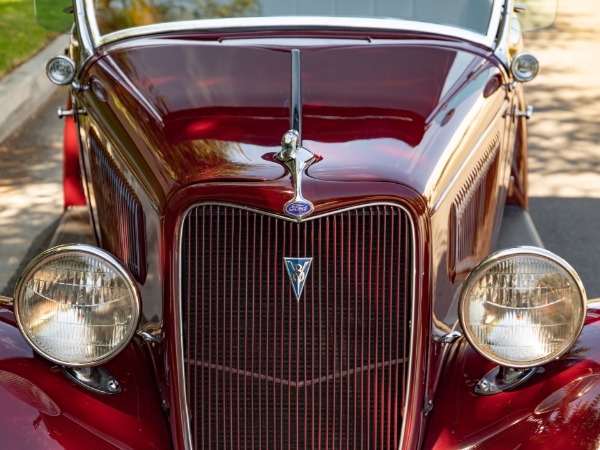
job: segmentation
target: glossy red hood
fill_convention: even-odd
[[[472,77],[486,59],[469,46],[431,41],[382,41],[378,43],[365,40],[239,40],[212,42],[183,39],[145,39],[118,44],[105,49],[88,73],[103,82],[109,94],[108,105],[126,128],[140,155],[161,182],[167,194],[175,188],[195,183],[231,180],[247,181],[274,180],[286,177],[286,170],[272,157],[280,148],[281,137],[290,128],[291,48],[300,49],[303,132],[303,145],[319,157],[308,170],[307,176],[328,181],[385,181],[404,184],[421,193],[436,169],[441,154],[463,119],[452,116],[466,103],[473,104],[480,96],[488,76]]]

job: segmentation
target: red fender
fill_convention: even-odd
[[[79,156],[79,149],[77,128],[73,116],[65,116],[63,135],[63,182],[64,204],[65,209],[71,206],[86,205],[86,198],[83,190]],[[69,95],[67,102],[67,109],[72,109],[72,101]]]
[[[0,406],[0,447],[14,449],[158,449],[171,449],[171,444],[167,422],[157,391],[152,369],[143,347],[134,340],[119,356],[104,366],[119,382],[123,392],[113,396],[96,394],[78,385],[65,376],[58,367],[34,353],[25,341],[16,326],[13,313],[6,309],[0,309]]]
[[[476,353],[464,339],[455,343],[445,367],[435,400],[425,437],[424,448],[433,449],[475,448],[500,450],[517,448],[521,450],[546,448],[559,449],[596,450],[600,441],[600,310],[590,309],[582,333],[570,352],[559,359],[543,366],[525,383],[511,391],[489,396],[481,396],[474,393],[473,387],[494,365]]]

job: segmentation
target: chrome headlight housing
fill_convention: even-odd
[[[96,247],[72,244],[53,248],[41,254],[29,263],[16,286],[14,304],[14,310],[20,330],[31,346],[44,357],[58,364],[73,367],[98,365],[116,356],[129,342],[137,329],[140,313],[140,300],[137,285],[132,276],[117,259],[108,253]]]
[[[472,346],[486,358],[503,366],[515,368],[525,368],[539,366],[564,354],[573,344],[582,330],[586,313],[586,294],[580,279],[572,267],[561,258],[544,249],[532,247],[521,247],[501,251],[492,255],[475,268],[464,283],[459,302],[459,318],[464,334]]]

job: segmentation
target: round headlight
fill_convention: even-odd
[[[514,368],[522,368],[539,366],[560,356],[568,350],[578,337],[584,323],[586,311],[586,295],[582,284],[577,274],[565,261],[547,250],[531,247],[522,247],[501,251],[492,255],[475,268],[464,284],[459,303],[459,317],[464,334],[472,346],[485,357],[501,365]]]
[[[511,66],[511,72],[516,80],[522,82],[528,82],[533,80],[537,75],[539,71],[539,63],[536,57],[532,54],[528,52],[523,52],[516,55],[512,61]]]
[[[66,56],[60,55],[54,57],[49,60],[46,66],[46,73],[51,82],[58,85],[63,85],[70,84],[73,80],[76,74],[76,66],[74,61]]]
[[[43,356],[52,361],[65,366],[88,366],[100,364],[117,355],[130,341],[136,330],[140,313],[139,295],[136,283],[128,271],[111,255],[101,249],[84,245],[67,245],[53,248],[36,257],[25,269],[17,285],[15,292],[14,310],[20,330],[31,346]]]

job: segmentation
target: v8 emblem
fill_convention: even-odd
[[[312,258],[290,258],[284,257],[284,263],[289,277],[292,283],[293,290],[298,303],[299,302],[312,261]]]

